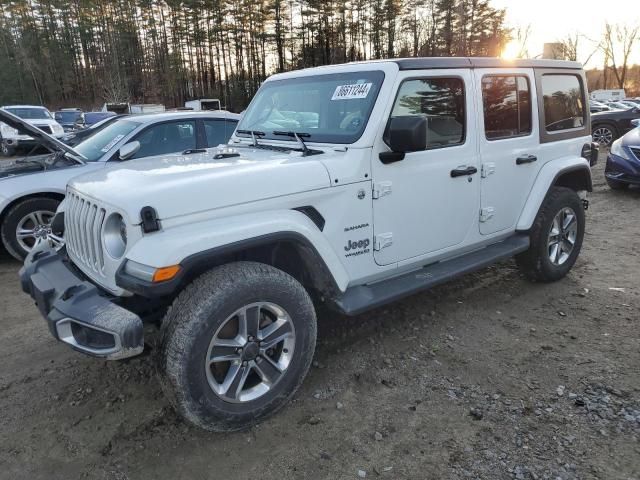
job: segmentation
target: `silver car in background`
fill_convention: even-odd
[[[53,153],[0,162],[0,235],[5,249],[18,260],[23,259],[39,239],[51,234],[51,221],[59,203],[63,200],[67,182],[74,176],[93,170],[106,167],[122,161],[173,153],[189,154],[226,143],[235,129],[240,116],[226,111],[200,112],[175,112],[125,117],[116,121],[72,148],[48,134],[6,111],[0,110],[0,121],[23,134],[32,137],[50,149]]]

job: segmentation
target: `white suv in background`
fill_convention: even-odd
[[[4,106],[0,108],[22,119],[31,125],[56,138],[61,139],[65,133],[63,128],[54,118],[49,110],[41,106],[19,105],[13,106]],[[19,133],[18,130],[4,123],[0,123],[0,138],[1,146],[0,150],[4,156],[12,156],[15,152],[17,148],[30,148],[35,146],[39,143],[31,136]]]

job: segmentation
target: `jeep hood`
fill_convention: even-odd
[[[67,152],[80,163],[87,159],[84,156],[59,140],[36,127],[27,121],[5,110],[0,109],[0,122],[4,123],[13,128],[17,129],[21,134],[25,134],[37,140],[46,146],[54,150]],[[45,119],[37,123],[49,123]]]
[[[332,153],[303,157],[299,152],[286,153],[248,148],[237,148],[239,156],[215,159],[218,149],[211,149],[205,153],[152,157],[127,161],[116,166],[76,177],[69,182],[69,186],[82,194],[115,207],[127,214],[133,223],[140,223],[140,209],[145,206],[152,206],[160,219],[165,219],[282,196],[325,188],[331,184],[328,172],[320,159]]]

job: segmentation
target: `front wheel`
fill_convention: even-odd
[[[16,259],[22,261],[28,254],[38,241],[46,238],[51,231],[51,223],[60,202],[56,198],[34,197],[21,200],[10,209],[3,220],[0,231],[3,244],[7,251]]]
[[[567,274],[574,264],[580,252],[583,240],[585,228],[585,214],[583,205],[576,192],[568,188],[562,187],[553,187],[547,195],[540,209],[530,232],[530,249],[516,257],[517,264],[526,276],[535,281],[550,282],[559,280]]]
[[[247,428],[283,407],[300,386],[309,369],[315,349],[316,333],[316,314],[310,297],[300,283],[284,272],[268,265],[251,262],[238,262],[217,267],[194,280],[175,300],[164,321],[159,360],[160,376],[164,391],[178,412],[196,426],[213,431],[232,431]]]

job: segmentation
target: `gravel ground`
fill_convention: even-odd
[[[51,338],[30,299],[20,292],[17,279],[18,263],[0,253],[0,477],[15,479],[144,479],[167,478],[347,479],[370,478],[407,479],[640,479],[640,314],[640,189],[614,193],[603,184],[603,158],[594,170],[595,190],[592,194],[583,253],[568,278],[554,284],[530,284],[522,278],[511,261],[395,304],[352,319],[324,313],[319,322],[319,342],[313,369],[293,402],[276,416],[248,432],[211,435],[188,426],[176,416],[163,397],[149,356],[118,363],[97,361],[73,352]]]

